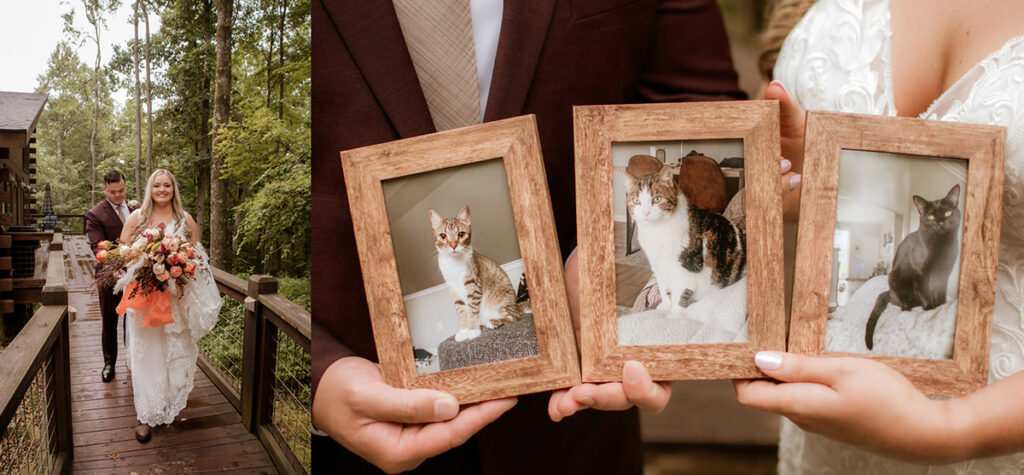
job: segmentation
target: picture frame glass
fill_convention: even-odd
[[[740,343],[748,341],[744,206],[744,139],[700,139],[661,141],[614,142],[611,147],[613,175],[612,182],[615,246],[616,331],[619,346],[675,345],[699,343]]]
[[[525,279],[526,271],[519,244],[504,160],[496,158],[381,181],[412,348],[418,375],[540,355],[540,351]]]
[[[956,332],[958,291],[964,223],[963,217],[968,166],[967,160],[961,159],[842,149],[840,153],[839,174],[825,349],[829,351],[941,360],[952,360]]]

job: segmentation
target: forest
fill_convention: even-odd
[[[146,178],[153,169],[166,168],[176,175],[185,208],[194,216],[216,266],[239,275],[262,273],[298,279],[308,289],[310,224],[310,30],[309,0],[64,0],[64,34],[49,58],[46,71],[38,77],[37,92],[48,94],[48,102],[37,127],[38,189],[49,184],[56,214],[82,214],[102,198],[103,173],[115,168],[126,175],[129,199],[142,200]],[[123,44],[114,44],[112,57],[103,57],[100,49],[115,13],[127,8],[135,37]]]

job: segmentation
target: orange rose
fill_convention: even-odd
[[[107,260],[107,257],[108,251],[104,249],[102,249],[97,252],[96,257],[97,259],[97,263],[101,263]]]
[[[162,282],[167,280],[169,278],[169,274],[165,272],[160,274],[156,274],[155,276],[158,280]]]
[[[185,266],[184,272],[190,275],[193,275],[195,270],[195,264],[190,263]]]
[[[166,262],[173,266],[176,266],[179,262],[178,255],[176,254],[171,254],[167,257]]]
[[[97,245],[97,247],[104,250],[108,250],[112,247],[112,243],[110,241],[104,240],[105,241],[100,241]]]
[[[182,274],[182,270],[181,267],[175,265],[175,266],[170,267],[169,272],[171,276],[176,278]]]

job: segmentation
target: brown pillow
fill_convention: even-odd
[[[680,189],[690,202],[699,208],[720,213],[724,211],[727,205],[725,182],[725,177],[716,161],[702,154],[696,152],[692,152],[681,160],[680,169],[678,180],[678,185]]]

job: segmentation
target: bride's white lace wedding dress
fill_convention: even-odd
[[[210,331],[216,323],[221,305],[221,298],[209,264],[209,259],[200,243],[195,243],[194,248],[201,260],[197,264],[193,280],[187,285],[171,292],[171,311],[175,322],[157,327],[144,327],[133,309],[129,308],[125,317],[127,321],[126,361],[132,376],[135,410],[139,421],[153,426],[172,423],[176,415],[186,406],[189,393],[193,388],[198,352],[198,341]],[[167,227],[165,234],[187,236],[188,232],[183,219],[181,222]],[[121,291],[133,278],[134,272],[129,268],[129,273],[118,281],[115,291]]]
[[[990,381],[1024,370],[1024,36],[1011,39],[972,68],[922,114],[921,118],[1007,126],[1007,137],[1002,232],[991,352]],[[837,111],[894,116],[897,112],[894,105],[890,53],[890,12],[888,0],[821,0],[812,7],[787,38],[778,58],[774,75],[806,109]],[[1024,453],[937,467],[924,467],[900,463],[879,457],[817,435],[806,433],[784,419],[781,435],[779,462],[779,473],[1020,473],[1024,468]]]

